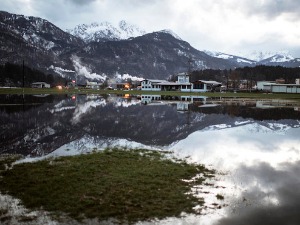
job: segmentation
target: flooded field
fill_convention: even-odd
[[[66,95],[16,96],[0,95],[1,142],[0,154],[20,154],[26,157],[22,161],[28,162],[47,157],[58,156],[77,155],[112,147],[140,148],[165,151],[170,151],[178,158],[186,159],[191,163],[200,163],[218,172],[213,185],[200,190],[191,190],[194,194],[203,197],[205,202],[201,215],[184,214],[179,218],[171,217],[156,221],[138,222],[138,224],[197,224],[201,225],[216,224],[249,224],[300,224],[300,191],[299,187],[300,183],[300,105],[299,101],[269,99],[265,100],[211,98],[195,96],[174,97],[168,96],[130,96]],[[0,206],[4,204],[4,199],[0,197]],[[220,197],[216,198],[217,193]]]

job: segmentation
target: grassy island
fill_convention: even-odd
[[[172,216],[179,217],[182,212],[191,213],[200,213],[193,208],[203,204],[204,200],[195,197],[189,193],[192,186],[204,184],[205,180],[214,176],[214,171],[207,169],[203,165],[189,164],[186,161],[172,158],[166,153],[145,150],[107,149],[102,151],[81,155],[46,159],[32,163],[19,163],[10,168],[6,164],[11,164],[12,160],[6,158],[0,160],[0,193],[11,195],[21,200],[25,207],[34,210],[44,209],[54,215],[64,214],[79,221],[86,218],[96,218],[100,221],[112,219],[130,224],[139,221],[151,220],[156,218],[160,219]]]

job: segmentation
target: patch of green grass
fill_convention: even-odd
[[[22,200],[23,204],[30,209],[37,209],[42,208],[55,214],[60,213],[66,213],[73,218],[80,220],[86,218],[99,218],[99,220],[106,220],[112,218],[130,223],[157,218],[161,219],[170,216],[180,216],[181,212],[192,213],[197,213],[192,207],[203,204],[203,200],[187,194],[195,183],[201,183],[205,180],[201,178],[191,183],[182,181],[191,179],[198,174],[210,175],[215,172],[207,169],[203,165],[189,164],[182,160],[171,159],[159,151],[107,149],[103,151],[84,155],[56,158],[30,163],[17,164],[11,169],[3,172],[3,177],[0,183],[0,191],[14,196]]]

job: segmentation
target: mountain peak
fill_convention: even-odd
[[[280,52],[282,53],[278,53],[273,56],[272,56],[270,61],[273,62],[287,62],[295,59],[294,57],[289,54],[289,52]]]
[[[84,24],[78,25],[73,29],[67,30],[69,33],[82,39],[87,43],[94,42],[111,41],[124,40],[133,37],[141,36],[147,33],[144,30],[140,28],[135,25],[127,23],[127,22],[123,20],[119,22],[118,27],[113,26],[111,23],[105,21],[103,22],[97,23],[99,22],[94,22],[90,24]]]
[[[171,30],[169,29],[165,29],[158,32],[165,33],[166,33],[171,35],[175,38],[179,40],[182,40],[178,35]]]

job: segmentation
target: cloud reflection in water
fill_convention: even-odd
[[[300,128],[293,128],[275,131],[269,128],[254,123],[239,127],[223,129],[207,129],[204,131],[198,131],[190,135],[185,139],[174,144],[171,148],[175,153],[181,157],[190,156],[191,161],[210,165],[220,171],[227,172],[222,181],[227,187],[223,190],[225,197],[225,202],[229,205],[216,213],[215,218],[211,217],[211,224],[224,224],[237,225],[247,224],[251,225],[262,224],[300,224],[300,158]],[[204,224],[199,221],[195,223],[198,224]]]

